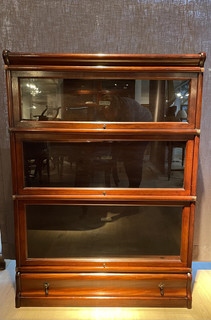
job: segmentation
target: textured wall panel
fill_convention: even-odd
[[[211,141],[210,137],[211,113],[209,106],[211,99],[211,5],[211,0],[198,0],[194,1],[184,0],[150,0],[80,0],[1,0],[0,21],[0,40],[1,50],[6,48],[12,51],[68,53],[172,53],[197,53],[201,51],[206,51],[208,55],[205,73],[202,120],[202,132],[200,150],[199,177],[198,182],[198,203],[196,217],[195,245],[199,245],[198,259],[211,259],[211,234],[208,230],[211,226],[211,216],[209,212],[211,205],[211,171],[209,167],[211,160]],[[1,198],[1,221],[3,225],[4,252],[7,257],[12,256],[13,251],[13,218],[11,200],[11,180],[9,154],[9,142],[7,128],[7,120],[6,93],[3,69],[1,67],[0,82],[0,103],[1,107],[0,128],[1,159],[0,166],[2,181],[0,188]]]

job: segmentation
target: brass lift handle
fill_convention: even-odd
[[[48,296],[49,283],[47,282],[44,283],[45,296]]]
[[[161,283],[157,286],[160,288],[160,292],[161,296],[164,296],[164,283]]]

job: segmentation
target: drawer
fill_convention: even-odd
[[[27,305],[27,299],[30,299],[30,305],[49,306],[48,300],[51,301],[51,305],[83,306],[86,300],[86,306],[93,306],[93,301],[95,301],[95,306],[121,306],[120,300],[130,302],[122,305],[131,306],[142,306],[144,300],[146,305],[165,306],[165,301],[172,301],[183,301],[183,304],[178,306],[184,306],[184,303],[187,304],[188,288],[188,276],[185,274],[127,274],[105,273],[97,274],[91,273],[87,274],[83,273],[78,274],[74,273],[40,273],[34,274],[28,273],[20,274],[20,287],[19,298],[23,300],[21,305]],[[146,304],[147,301],[156,302],[151,304]],[[112,300],[117,303],[108,303]],[[177,307],[176,303],[172,305]],[[77,303],[73,303],[74,299]]]
[[[153,297],[172,297],[170,296],[185,297],[187,294],[187,275],[183,274],[174,275],[170,274],[166,275],[162,274],[157,275],[153,274],[105,274],[107,273],[99,274],[55,274],[44,273],[40,274],[21,274],[21,296],[37,296],[48,297],[59,296],[104,297]]]

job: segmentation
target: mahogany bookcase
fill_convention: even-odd
[[[181,55],[96,54],[50,54],[16,53],[5,50],[3,54],[6,73],[13,182],[13,194],[15,217],[16,255],[16,307],[27,306],[80,306],[191,307],[191,274],[192,250],[200,128],[203,70],[206,53]]]

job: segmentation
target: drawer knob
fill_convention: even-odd
[[[48,296],[49,283],[47,282],[45,282],[44,285],[45,296]]]
[[[161,296],[164,296],[164,283],[161,283],[157,286],[160,288],[160,292]]]

